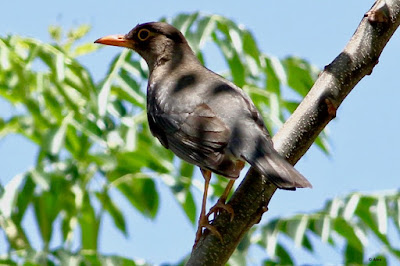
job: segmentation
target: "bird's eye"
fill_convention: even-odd
[[[148,39],[150,35],[150,31],[146,29],[141,29],[138,33],[137,35],[139,39],[139,40],[144,41]]]

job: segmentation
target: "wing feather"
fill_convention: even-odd
[[[153,113],[149,118],[149,122],[152,132],[160,141],[164,146],[172,150],[180,157],[185,160],[200,166],[207,166],[207,168],[220,164],[224,154],[224,149],[228,143],[230,135],[230,130],[225,124],[211,109],[206,103],[198,105],[191,113]]]

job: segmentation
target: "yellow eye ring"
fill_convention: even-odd
[[[150,31],[147,29],[142,29],[138,32],[137,36],[140,41],[144,41],[148,39],[150,36]]]

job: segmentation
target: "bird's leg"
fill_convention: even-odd
[[[216,204],[211,208],[207,215],[207,219],[212,214],[216,215],[221,209],[223,209],[228,212],[231,216],[231,221],[232,221],[234,217],[234,213],[233,209],[230,205],[226,204],[226,200],[228,196],[230,191],[232,188],[235,181],[234,179],[231,179],[225,189],[222,195],[218,200]]]
[[[200,215],[198,223],[198,229],[197,227],[196,237],[194,245],[194,247],[196,246],[199,240],[202,235],[202,231],[203,227],[207,228],[209,230],[215,235],[222,241],[222,237],[215,227],[209,224],[208,216],[205,213],[207,196],[208,192],[208,189],[211,177],[211,171],[207,170],[201,169],[202,174],[205,180],[204,190],[203,195],[202,206]]]

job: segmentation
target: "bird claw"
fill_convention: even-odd
[[[222,209],[226,211],[231,215],[230,222],[232,222],[234,218],[234,211],[232,207],[228,204],[226,204],[224,200],[219,199],[216,204],[212,207],[206,216],[208,220],[208,218],[209,216],[214,213],[214,217],[221,212],[221,208]]]
[[[198,225],[198,229],[197,229],[195,241],[193,247],[194,248],[196,247],[200,239],[203,234],[203,228],[205,228],[207,229],[213,234],[219,238],[222,243],[223,241],[223,239],[221,235],[215,227],[209,223],[207,214],[206,216],[204,216],[200,217]]]
[[[224,200],[219,199],[217,202],[210,210],[206,215],[200,217],[199,219],[198,228],[196,234],[195,242],[193,247],[196,247],[203,233],[203,228],[205,228],[209,230],[212,234],[219,238],[222,243],[223,243],[223,239],[221,235],[215,227],[209,223],[209,216],[214,213],[214,216],[218,214],[223,210],[227,211],[231,216],[230,222],[231,220],[231,223],[234,217],[234,211],[232,207],[228,204],[226,204]]]

